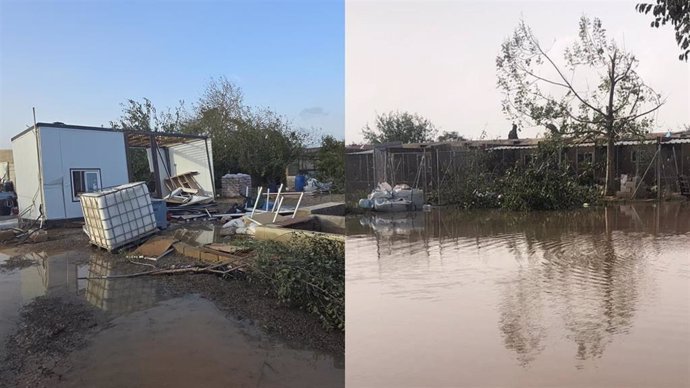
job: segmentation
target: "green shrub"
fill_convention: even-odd
[[[518,165],[504,169],[497,169],[496,174],[488,167],[493,164],[489,155],[470,155],[463,165],[456,168],[445,176],[444,182],[435,199],[436,203],[456,205],[466,209],[491,208],[501,208],[518,211],[539,210],[562,210],[580,207],[585,203],[594,203],[597,198],[596,186],[588,174],[583,174],[579,177],[569,168],[567,162],[559,162],[560,147],[556,140],[548,140],[541,142],[536,151],[525,165]]]
[[[445,204],[453,204],[465,209],[492,208],[500,207],[497,191],[501,188],[496,186],[496,182],[494,174],[488,171],[488,156],[484,154],[475,154],[467,155],[463,164],[457,166],[445,174],[443,183],[439,190],[433,193],[432,202],[442,205]]]
[[[318,316],[325,328],[344,330],[344,282],[345,278],[344,259],[344,242],[322,237],[310,237],[298,233],[289,243],[265,242],[255,244],[256,260],[248,272],[251,278],[267,286],[269,292],[273,293],[282,303],[302,309]]]
[[[585,203],[591,203],[596,201],[596,190],[594,186],[584,186],[579,183],[576,174],[568,167],[567,163],[558,163],[558,145],[553,142],[545,142],[540,144],[536,153],[525,166],[516,166],[507,170],[500,183],[502,190],[501,207],[506,209],[519,211],[534,210],[564,210],[580,207]]]

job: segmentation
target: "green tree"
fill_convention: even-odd
[[[143,102],[130,99],[125,103],[120,104],[122,108],[122,114],[118,120],[109,122],[112,128],[124,131],[171,132],[178,132],[182,131],[187,119],[186,118],[187,114],[184,108],[184,103],[180,101],[179,106],[172,110],[168,109],[159,113],[149,98],[143,98]],[[129,151],[129,162],[132,173],[132,179],[135,181],[142,181],[149,182],[151,179],[151,174],[146,149],[142,148],[131,148]]]
[[[438,136],[437,142],[441,142],[463,141],[467,140],[456,131],[448,131],[450,132],[445,132]]]
[[[223,77],[209,81],[203,94],[190,113],[186,111],[182,102],[177,108],[159,112],[149,99],[144,98],[142,102],[129,99],[126,104],[122,104],[124,114],[116,121],[111,123],[112,127],[124,130],[156,131],[203,135],[207,136],[211,139],[214,162],[214,174],[217,187],[222,176],[229,172],[242,172],[250,174],[257,183],[271,183],[282,179],[287,165],[298,157],[307,138],[306,133],[292,129],[288,120],[270,109],[245,106],[242,89]],[[131,154],[131,161],[136,178],[149,181],[150,174],[145,150],[134,150]]]
[[[648,14],[651,10],[654,19],[649,26],[656,28],[669,22],[672,24],[675,30],[675,39],[681,51],[678,59],[687,61],[690,56],[690,1],[686,0],[656,0],[656,4],[650,3],[638,3],[635,8],[639,13]]]
[[[262,184],[278,182],[284,175],[286,166],[297,158],[301,151],[307,135],[303,132],[294,130],[287,119],[270,109],[251,107],[245,104],[243,92],[240,87],[223,77],[220,77],[209,82],[203,95],[195,105],[193,117],[184,128],[187,133],[206,135],[212,139],[212,147],[214,159],[214,174],[217,186],[222,176],[229,172],[243,172],[251,175],[256,183]]]
[[[425,118],[417,114],[411,114],[407,112],[395,112],[385,113],[377,116],[374,130],[367,124],[362,131],[365,139],[372,144],[378,144],[399,141],[403,143],[417,143],[430,142],[434,140],[437,132],[433,124]]]
[[[255,182],[263,184],[268,183],[276,183],[284,180],[286,166],[295,161],[300,155],[305,142],[306,134],[292,129],[290,123],[282,116],[266,108],[252,110],[245,119],[236,121],[237,129],[231,133],[229,140],[230,154],[240,171],[251,175]]]
[[[326,182],[333,182],[336,190],[343,190],[345,181],[345,144],[344,140],[339,140],[329,135],[322,138],[316,166],[319,180]]]
[[[639,136],[648,131],[653,123],[653,113],[663,104],[661,96],[644,83],[636,71],[638,60],[631,54],[607,38],[600,20],[581,17],[578,39],[563,52],[564,65],[557,64],[555,56],[543,48],[524,21],[519,24],[512,36],[504,42],[496,60],[498,81],[497,86],[505,92],[502,107],[505,114],[515,120],[530,120],[537,125],[557,124],[559,133],[581,139],[595,140],[599,138],[605,139],[607,146],[607,159],[605,195],[614,194],[614,142],[621,138]]]
[[[151,100],[143,97],[143,101],[137,101],[129,98],[126,103],[121,103],[122,110],[122,114],[118,120],[109,122],[112,128],[123,130],[138,131],[171,132],[181,132],[188,119],[188,115],[185,109],[183,101],[180,101],[178,106],[173,109],[168,109],[160,112],[156,109]]]
[[[214,170],[215,184],[219,187],[222,176],[230,172],[245,172],[238,163],[238,152],[233,141],[233,137],[240,126],[246,126],[250,119],[250,108],[245,105],[243,92],[240,87],[223,77],[210,79],[204,92],[193,108],[193,113],[183,131],[189,134],[210,136],[212,143],[212,150],[214,161]]]

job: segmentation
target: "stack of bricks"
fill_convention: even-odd
[[[239,174],[227,174],[221,178],[221,182],[222,188],[221,194],[223,197],[227,197],[231,198],[240,196],[240,194],[245,195],[248,187],[251,188],[251,177],[250,175],[238,173]]]

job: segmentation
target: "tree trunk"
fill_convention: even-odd
[[[606,173],[605,196],[612,196],[615,194],[614,181],[615,183],[614,176],[615,171],[614,164],[615,146],[614,141],[615,137],[614,124],[614,97],[616,82],[616,66],[617,52],[614,52],[611,58],[611,66],[609,74],[610,87],[609,92],[609,100],[606,109],[607,116],[606,121],[607,147],[607,160]]]
[[[607,145],[606,171],[605,196],[613,196],[615,193],[615,181],[614,177],[615,171],[615,148],[613,132],[608,134]]]

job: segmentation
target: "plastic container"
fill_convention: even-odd
[[[302,175],[299,175],[295,176],[295,191],[302,192],[300,191],[304,191],[304,189],[306,182],[306,176]]]
[[[409,189],[405,190],[399,190],[394,192],[394,198],[402,198],[411,202],[412,202],[412,210],[421,210],[424,204],[425,199],[424,197],[424,193],[422,189]]]
[[[157,227],[162,230],[163,229],[167,229],[168,225],[167,213],[168,213],[167,205],[165,201],[160,199],[152,199],[152,205]]]
[[[3,183],[2,190],[5,192],[13,192],[14,190],[14,186],[12,181],[6,181]]]
[[[98,246],[111,251],[151,234],[158,230],[151,200],[148,189],[144,182],[126,184],[97,192],[81,194],[80,200],[85,222],[85,231],[89,235],[91,243]]]
[[[368,199],[360,199],[358,203],[358,205],[360,208],[367,209],[372,209],[373,207],[373,201]]]

